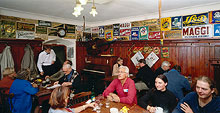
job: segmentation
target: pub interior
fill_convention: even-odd
[[[195,1],[191,0],[180,1],[170,0],[157,0],[153,1],[149,0],[128,1],[120,0],[116,1],[112,0],[84,0],[89,2],[84,6],[82,0],[69,0],[61,2],[58,0],[51,1],[45,0],[34,1],[36,0],[24,1],[0,0],[0,109],[0,113],[66,113],[70,112],[95,113],[167,113],[220,113],[220,107],[220,64],[220,2],[217,0],[206,1],[200,0]],[[78,4],[85,9],[77,13]],[[90,12],[91,6],[98,11],[96,13]],[[170,95],[173,95],[175,102],[168,102],[172,100]],[[181,98],[177,97],[179,93],[183,93]],[[56,96],[62,96],[60,101]],[[174,107],[166,106],[172,103]],[[170,100],[163,100],[165,97]],[[73,7],[75,7],[72,16]]]

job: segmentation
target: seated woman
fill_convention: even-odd
[[[31,95],[33,95],[37,93],[38,91],[37,84],[32,84],[28,81],[27,80],[30,75],[30,71],[26,69],[22,70],[17,73],[17,76],[12,85],[10,89],[10,93],[14,93],[14,97],[12,99],[12,104],[13,106],[12,113],[29,113],[31,112],[32,104],[32,100]]]
[[[93,109],[96,105],[96,103],[92,103],[88,104],[75,108],[66,108],[68,102],[70,91],[70,89],[68,87],[63,86],[55,88],[51,94],[50,98],[49,103],[51,106],[51,108],[50,108],[48,113],[78,113],[84,110],[89,107],[93,107]]]
[[[120,56],[117,60],[117,63],[113,65],[113,67],[112,76],[116,76],[119,75],[119,67],[123,65],[123,60]]]
[[[139,105],[143,108],[147,109],[149,112],[154,113],[156,111],[156,107],[160,107],[163,108],[163,112],[166,113],[170,113],[175,108],[177,101],[175,95],[173,93],[166,89],[166,87],[168,83],[168,81],[165,75],[158,75],[155,80],[155,85],[156,89],[153,89],[151,90],[138,100],[138,105]]]
[[[136,90],[134,81],[132,79],[128,78],[129,70],[127,66],[120,66],[119,69],[119,73],[118,78],[113,80],[108,87],[104,90],[103,95],[104,97],[108,97],[106,98],[111,101],[124,103],[129,104],[137,104]],[[117,93],[117,95],[112,92],[116,91]]]
[[[202,76],[198,78],[196,82],[196,92],[192,92],[186,95],[178,104],[176,108],[173,112],[174,113],[220,113],[220,97],[215,96],[214,90],[215,88],[214,83],[209,77],[205,76]]]
[[[5,89],[5,93],[8,94],[9,94],[9,91],[11,86],[13,82],[15,77],[16,77],[16,72],[15,74],[14,68],[6,68],[4,69],[2,75],[3,73],[3,78],[4,79],[0,80],[0,88],[4,88]]]

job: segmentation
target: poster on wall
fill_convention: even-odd
[[[2,20],[0,26],[1,24],[0,28],[1,32],[0,30],[0,37],[3,38],[15,38],[15,33],[16,35],[15,29],[16,31],[15,26],[15,22],[11,21]]]
[[[160,48],[158,47],[154,47],[153,50],[154,53],[156,54],[160,54]]]
[[[139,32],[140,36],[139,39],[142,40],[148,40],[148,26],[142,26],[141,28],[140,26],[140,31]]]
[[[211,11],[210,14],[210,23],[213,23],[211,24],[216,23],[220,23],[220,10],[216,11]]]
[[[143,26],[146,26],[159,25],[159,19],[151,19],[142,21],[143,23],[142,27]]]
[[[76,34],[68,33],[67,32],[64,38],[65,39],[76,39]]]
[[[57,29],[55,28],[48,28],[48,36],[57,36]]]
[[[120,36],[130,36],[131,32],[131,24],[129,23],[121,23],[120,26]]]
[[[147,57],[145,60],[146,60],[146,64],[151,68],[156,62],[157,60],[158,62],[159,58],[154,52],[151,52]]]
[[[74,33],[75,35],[76,26],[75,25],[65,24],[65,29],[67,33]]]
[[[105,30],[105,39],[108,41],[112,41],[113,39],[113,30]]]
[[[52,28],[64,28],[64,24],[55,22],[52,22]]]
[[[183,32],[183,38],[211,38],[212,36],[212,25],[208,24],[210,25],[208,25],[193,26],[183,27],[182,34]]]
[[[17,22],[17,30],[24,31],[35,31],[35,24],[31,24],[25,23]]]
[[[164,58],[169,58],[169,48],[167,47],[162,47],[161,50],[161,57]]]
[[[171,31],[165,31],[164,34],[164,38],[167,39],[181,39],[182,37],[182,30],[175,30]]]
[[[36,33],[39,34],[47,34],[47,27],[43,26],[36,26]]]
[[[220,37],[220,24],[214,24],[214,36],[216,37]]]
[[[169,17],[165,18],[162,18],[161,21],[161,30],[163,31],[167,31],[171,30],[171,18]]]
[[[182,30],[182,16],[175,16],[177,17],[172,17],[171,20],[171,30]]]
[[[141,59],[144,59],[144,57],[140,51],[138,51],[131,59],[132,63],[133,61],[134,66],[138,66],[136,65],[140,62],[137,62]]]
[[[158,31],[160,31],[160,25],[152,25],[154,26],[149,26],[149,32]]]
[[[139,40],[139,27],[132,27],[131,30],[131,40]]]
[[[37,34],[36,32],[35,36],[35,40],[36,39],[48,40],[48,35],[46,34]]]
[[[51,27],[52,25],[50,24],[52,23],[48,21],[38,20],[38,26],[42,26]]]
[[[183,27],[188,26],[189,26],[204,25],[209,23],[208,13],[203,13],[199,14],[196,14],[184,16],[182,17],[183,21]]]
[[[67,54],[68,58],[74,58],[74,47],[68,47],[67,50]]]
[[[33,31],[19,31],[17,30],[16,34],[16,38],[19,39],[35,39],[35,35]]]
[[[119,36],[120,34],[120,24],[113,24],[113,36]]]
[[[104,26],[99,26],[99,37],[104,37],[105,36],[104,33],[105,33],[104,30]]]
[[[160,39],[160,31],[155,31],[157,32],[149,32],[148,40],[149,38],[149,40]]]
[[[104,28],[104,30],[112,30],[113,29],[113,25],[105,25]]]

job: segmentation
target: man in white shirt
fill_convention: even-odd
[[[42,51],[39,55],[38,59],[37,66],[40,72],[40,75],[49,76],[55,73],[54,71],[55,71],[53,63],[54,64],[56,60],[56,55],[54,51],[52,50],[50,46],[44,46],[44,51]]]

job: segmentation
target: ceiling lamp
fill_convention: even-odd
[[[94,0],[93,0],[93,4],[92,9],[90,13],[92,15],[93,15],[94,18],[96,14],[97,15],[98,14],[96,10],[96,8],[94,4]]]
[[[80,5],[86,5],[88,1],[89,0],[80,0],[78,1],[82,4]]]

